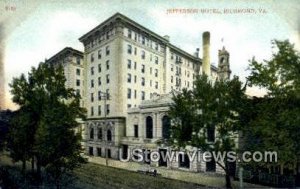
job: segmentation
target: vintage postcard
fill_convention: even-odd
[[[296,0],[264,0],[260,1],[240,0],[207,1],[203,0],[156,0],[152,1],[142,0],[71,0],[67,1],[53,0],[0,0],[0,189],[9,188],[208,188],[300,187],[300,126],[300,52],[300,3]]]

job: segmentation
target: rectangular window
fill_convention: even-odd
[[[172,65],[171,63],[171,71],[173,71],[174,67],[173,63]]]
[[[138,125],[134,125],[134,137],[137,138],[138,138]]]
[[[91,110],[91,116],[95,115],[94,114],[94,109],[92,105]]]
[[[101,116],[101,105],[98,105],[98,116]]]
[[[80,57],[76,57],[76,62],[79,66],[81,63]]]
[[[158,69],[155,69],[155,77],[158,77]]]
[[[107,73],[106,78],[106,83],[110,83],[109,73],[108,75]]]
[[[129,28],[128,30],[128,38],[131,38],[132,36],[132,32]]]
[[[132,46],[128,44],[127,46],[127,50],[128,54],[131,54],[132,52]]]
[[[98,64],[98,73],[101,73],[101,64]]]
[[[145,51],[143,49],[141,52],[141,58],[144,59],[145,59]]]
[[[150,67],[150,74],[152,74],[152,67]]]
[[[130,83],[131,83],[131,74],[128,74],[127,82]]]
[[[76,91],[76,95],[80,95],[80,90],[78,88]]]
[[[145,100],[145,92],[143,90],[141,93],[141,100]]]
[[[134,40],[137,41],[137,33],[134,33]]]
[[[106,115],[109,115],[110,111],[110,105],[108,103],[106,106]]]
[[[101,59],[102,56],[101,51],[102,50],[98,50],[98,59]]]
[[[91,88],[95,87],[94,86],[94,80],[91,80]]]
[[[101,101],[102,96],[101,95],[101,91],[98,91],[98,100]]]
[[[106,33],[106,39],[109,39],[110,35],[110,32],[108,30]]]
[[[206,171],[209,172],[215,172],[216,170],[216,163],[213,157],[210,162],[206,162]]]
[[[131,99],[131,90],[132,89],[128,88],[127,93],[127,98],[130,99]]]
[[[171,76],[171,83],[173,83],[173,76]]]
[[[134,67],[135,71],[137,67],[137,63],[135,62],[134,62]]]
[[[77,68],[76,71],[76,75],[80,76],[80,69]]]
[[[137,48],[135,46],[134,51],[134,55],[137,55]]]
[[[94,94],[92,93],[91,92],[90,97],[91,102],[94,102]]]
[[[130,69],[131,69],[131,60],[128,59],[127,68]]]
[[[91,75],[94,75],[94,67],[91,67],[91,71],[90,69],[91,72]]]
[[[141,85],[144,86],[145,86],[145,78],[143,76],[141,79]]]
[[[102,156],[101,150],[102,149],[98,147],[97,150],[97,156],[100,157]]]
[[[98,77],[98,86],[101,86],[101,77]]]
[[[158,50],[158,43],[155,43],[155,50],[159,51]]]
[[[109,55],[110,54],[110,50],[109,46],[106,46],[106,55]]]
[[[155,88],[158,89],[158,82],[155,82]]]
[[[89,147],[89,155],[91,156],[95,155],[93,153],[93,147]]]
[[[158,58],[159,57],[155,56],[155,64],[158,64]]]
[[[145,38],[146,37],[142,36],[142,44],[145,45]]]
[[[109,64],[109,60],[107,60],[106,63],[106,69],[109,70],[110,65]]]
[[[110,98],[110,96],[109,89],[106,89],[106,99],[109,100]]]
[[[90,61],[93,62],[94,62],[94,54],[92,53],[90,57]]]
[[[138,82],[137,81],[137,76],[135,74],[134,79],[134,83]]]
[[[80,86],[80,80],[78,78],[76,81],[76,86]]]
[[[135,89],[134,91],[134,96],[135,100],[137,96],[137,91]]]
[[[142,65],[141,72],[144,73],[145,73],[145,65]]]
[[[150,80],[150,87],[152,87],[152,80]]]
[[[111,150],[109,149],[107,149],[107,157],[110,158],[111,158]]]

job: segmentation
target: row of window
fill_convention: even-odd
[[[127,47],[127,53],[131,55],[132,54],[137,55],[137,47],[135,47],[133,48],[131,44],[128,44]],[[145,60],[146,58],[146,52],[143,50],[141,50],[141,59]],[[154,60],[155,64],[158,64],[159,63],[158,56],[153,57],[155,58]],[[152,55],[150,52],[150,61],[152,61]]]
[[[98,140],[102,140],[103,139],[103,135],[102,128],[98,128],[97,131],[97,138]],[[108,141],[112,141],[112,134],[111,130],[108,129],[106,133],[106,140]],[[94,128],[90,128],[89,134],[89,138],[91,139],[95,139],[95,133]]]
[[[104,110],[104,114],[105,112],[107,116],[108,115],[110,114],[110,104],[106,104],[106,108]],[[98,110],[97,115],[100,116],[101,116],[102,112],[101,109],[101,105],[98,105]],[[91,106],[90,113],[91,116],[94,116],[95,115],[94,108],[95,107]]]
[[[106,56],[110,55],[110,46],[106,46],[105,49],[105,54]],[[100,49],[99,51],[98,49],[98,53],[97,56],[98,54],[97,58],[100,59],[102,58],[102,49]],[[94,53],[91,53],[90,58],[91,63],[93,63],[95,59],[94,57]]]
[[[156,42],[154,42],[151,40],[145,37],[145,36],[131,30],[132,29],[127,29],[127,37],[134,40],[134,41],[139,42],[143,45],[144,45],[156,50],[157,51],[159,51],[159,44]],[[154,43],[154,45],[152,44]]]
[[[106,62],[106,70],[109,70],[110,66],[110,62],[108,59]],[[93,75],[94,75],[95,71],[94,72],[94,67],[93,65],[90,69],[90,74]],[[101,64],[98,64],[98,73],[101,73],[102,69],[101,68]]]
[[[94,156],[95,155],[99,157],[102,157],[106,155],[104,154],[102,154],[102,149],[98,147],[96,149],[96,154],[94,154],[94,151],[93,147],[90,146],[89,148],[89,152],[87,153],[91,156]],[[110,149],[106,149],[107,157],[107,158],[111,158],[111,150]]]
[[[106,82],[106,84],[109,84],[110,82],[110,74],[107,74],[105,78]],[[94,88],[95,85],[94,80],[93,78],[91,81],[90,79],[90,87],[93,88]],[[102,77],[98,77],[98,81],[97,79],[98,82],[98,86],[101,86],[102,83],[101,78]]]
[[[85,45],[87,49],[91,47],[93,48],[97,43],[97,41],[99,45],[102,41],[110,39],[111,36],[115,34],[113,33],[115,33],[113,28],[110,29],[105,32],[102,32],[98,37],[86,44]]]
[[[132,62],[129,58],[127,61],[127,68],[130,69],[132,68]],[[141,73],[145,73],[145,69],[146,69],[144,64],[142,64],[141,67]],[[155,69],[154,71],[155,77],[158,77],[158,69]],[[137,64],[138,63],[134,62],[134,67],[135,71],[137,68]],[[153,70],[151,66],[150,68],[150,74],[154,73],[153,72]]]
[[[98,91],[98,101],[101,101],[102,99],[105,100],[110,100],[110,96],[109,89],[106,89],[106,93],[102,94],[104,93],[100,91]],[[94,93],[90,93],[90,98],[91,102],[94,102]]]
[[[170,59],[175,61],[175,63],[183,63],[183,58],[178,55],[177,55],[173,53],[171,53]],[[186,67],[190,67],[190,64],[192,64],[192,68],[194,69],[195,65],[194,63],[187,60],[185,60]]]
[[[132,76],[133,75],[129,74],[127,76],[127,82],[130,83],[132,82]],[[145,79],[143,76],[141,79],[141,86],[145,86]],[[155,81],[155,88],[158,89],[158,83],[159,82]],[[135,74],[134,79],[134,83],[138,82],[137,81],[137,77]],[[152,87],[152,80],[150,80],[150,87]]]
[[[132,90],[133,89],[128,88],[127,91],[127,98],[129,99],[133,98],[131,97],[133,96],[134,100],[135,99],[137,98],[137,90]],[[145,92],[143,91],[141,91],[141,100],[145,100]],[[131,92],[134,91],[134,94],[133,92],[134,95],[131,94],[133,93]]]

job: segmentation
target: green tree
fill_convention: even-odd
[[[173,98],[174,102],[170,109],[170,113],[173,125],[171,131],[172,135],[171,136],[173,145],[183,147],[189,145],[199,148],[204,151],[224,152],[225,156],[224,161],[220,160],[215,162],[225,171],[226,185],[227,188],[231,188],[230,176],[231,176],[227,154],[226,152],[236,150],[236,143],[235,138],[240,127],[240,119],[239,112],[242,111],[243,105],[243,101],[245,100],[244,89],[241,83],[237,77],[235,77],[231,80],[217,80],[213,83],[206,75],[200,75],[194,83],[195,88],[191,91],[184,89],[182,93],[175,94]],[[212,129],[215,130],[217,136],[213,142],[208,142],[208,138],[207,131]]]
[[[278,160],[277,164],[263,163],[259,166],[270,168],[280,166],[280,172],[282,175],[284,170],[289,170],[295,174],[296,174],[297,163],[299,167],[300,157],[300,101],[300,54],[295,50],[294,46],[287,41],[280,41],[274,40],[272,42],[274,51],[270,60],[264,60],[263,62],[259,62],[254,59],[250,61],[249,69],[252,72],[248,78],[249,86],[257,86],[265,89],[268,93],[263,97],[254,101],[256,101],[253,105],[255,112],[245,129],[245,133],[247,133],[247,148],[254,150],[258,149],[270,151],[271,150],[277,151],[278,156]]]
[[[79,125],[77,119],[84,119],[85,110],[79,106],[80,96],[75,94],[74,89],[67,89],[65,86],[66,79],[65,79],[62,66],[56,67],[53,65],[45,63],[40,63],[37,69],[33,67],[27,78],[23,75],[19,78],[14,78],[10,85],[12,89],[13,99],[20,107],[18,114],[13,121],[14,126],[11,132],[12,143],[11,150],[13,159],[17,161],[21,160],[25,161],[29,159],[35,160],[38,175],[40,175],[41,167],[44,167],[47,172],[55,181],[57,188],[59,188],[62,175],[84,162],[84,160],[80,155],[81,151],[80,140],[80,133],[76,133],[76,129]]]

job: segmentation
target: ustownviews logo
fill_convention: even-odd
[[[136,148],[134,149],[130,150],[128,149],[126,153],[120,148],[119,159],[124,162],[132,161],[137,162],[157,162],[161,161],[168,162],[166,161],[172,162],[176,161],[177,162],[183,161],[182,162],[188,161],[191,162],[195,161],[202,162],[209,162],[213,161],[218,162],[225,162],[226,159],[228,163],[229,162],[248,162],[252,161],[257,162],[272,162],[277,163],[277,152],[273,151],[266,151],[262,152],[258,151],[253,152],[247,151],[241,153],[237,153],[234,151],[227,151],[229,152],[223,151],[224,152],[194,150],[192,151],[182,151],[166,150],[160,151],[162,150],[156,150],[152,151],[143,149]],[[124,158],[124,152],[127,155]]]

